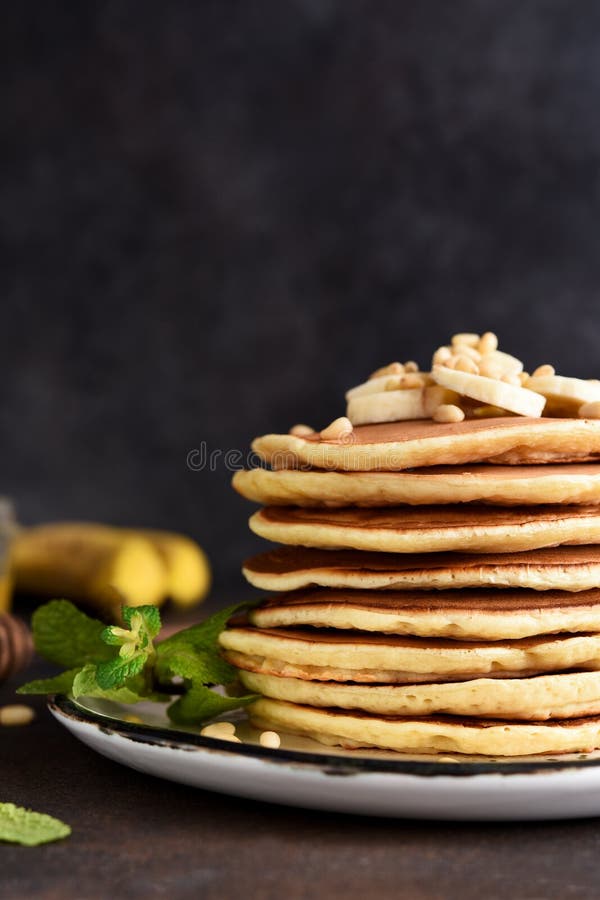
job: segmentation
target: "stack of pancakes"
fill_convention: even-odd
[[[326,440],[320,434],[270,435],[255,440],[253,448],[271,467],[235,473],[234,486],[246,498],[265,505],[249,519],[252,531],[283,546],[246,561],[243,572],[252,585],[275,593],[230,625],[220,638],[227,659],[237,667],[244,686],[262,697],[251,706],[250,716],[257,726],[306,735],[333,746],[383,748],[409,753],[458,753],[500,756],[583,751],[600,748],[600,463],[600,420],[501,416],[442,425],[430,420],[356,426],[348,439]]]

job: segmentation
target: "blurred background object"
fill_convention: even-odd
[[[600,71],[600,7],[589,0],[573,6],[552,0],[495,4],[484,0],[406,4],[358,0],[209,0],[163,3],[107,0],[102,3],[7,4],[0,13],[2,50],[2,302],[0,416],[3,440],[2,489],[15,497],[24,523],[88,519],[186,532],[209,551],[219,591],[233,602],[247,590],[238,571],[242,559],[259,548],[246,526],[249,506],[229,488],[230,477],[255,435],[304,422],[319,428],[344,412],[343,391],[394,358],[428,362],[431,351],[455,331],[491,331],[531,369],[550,361],[565,375],[596,377],[600,259],[598,252],[600,129],[597,106]]]
[[[11,572],[16,591],[40,598],[66,598],[85,606],[109,622],[119,621],[121,606],[160,605],[170,598],[178,606],[187,607],[203,601],[210,585],[210,570],[207,558],[199,546],[189,538],[178,534],[146,529],[121,529],[96,523],[80,522],[46,524],[20,530],[14,540],[11,553]]]
[[[0,613],[0,683],[27,668],[33,656],[33,642],[30,630],[22,620],[7,613]]]
[[[12,602],[13,586],[13,576],[11,564],[11,548],[16,529],[13,504],[8,498],[0,497],[0,615],[10,610]]]

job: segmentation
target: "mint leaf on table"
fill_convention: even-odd
[[[53,600],[37,609],[32,616],[32,628],[35,647],[37,652],[48,661],[69,669],[82,666],[89,662],[111,659],[114,653],[103,641],[101,636],[104,629],[104,623],[90,617],[81,611],[73,604],[65,600]]]
[[[10,803],[0,803],[0,841],[16,843],[28,846],[35,846],[64,838],[71,834],[71,828],[59,820],[46,814],[31,811]]]
[[[53,677],[49,678],[30,681],[17,689],[17,694],[41,695],[67,693],[71,691],[74,681],[81,669],[75,668],[61,673]]]

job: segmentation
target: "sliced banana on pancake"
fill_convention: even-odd
[[[463,640],[515,640],[544,634],[594,632],[600,632],[600,589],[571,593],[559,591],[493,590],[446,591],[435,593],[408,590],[402,591],[353,590],[313,588],[283,594],[267,599],[249,612],[249,621],[261,629],[308,627],[357,630],[357,639],[364,632],[431,637],[445,637]]]
[[[354,425],[361,425],[431,418],[438,406],[446,404],[456,404],[459,400],[459,394],[437,385],[430,385],[425,387],[400,389],[372,392],[351,397],[348,401],[347,416]]]
[[[477,678],[470,681],[404,685],[350,684],[331,682],[317,682],[301,679],[262,674],[241,670],[239,674],[243,685],[250,691],[273,699],[317,707],[347,709],[389,716],[429,716],[437,714],[464,716],[531,720],[566,719],[600,714],[600,672],[575,672],[508,679],[498,678]]]
[[[239,668],[312,680],[396,683],[444,680],[464,680],[483,675],[489,676],[518,677],[535,673],[564,671],[572,669],[600,670],[600,634],[544,636],[517,640],[488,642],[425,638],[332,630],[304,629],[261,629],[241,626],[229,628],[220,634],[219,641],[227,659]]]
[[[488,363],[497,368],[498,372],[505,375],[518,374],[522,372],[524,367],[521,360],[508,353],[496,349],[487,353],[482,355],[482,362]]]
[[[600,510],[597,506],[498,507],[491,510],[486,506],[465,506],[391,507],[387,509],[352,508],[323,510],[292,507],[265,507],[254,514],[249,521],[250,529],[260,536],[278,543],[330,549],[353,549],[382,552],[409,553],[429,553],[442,551],[497,552],[519,551],[568,544],[600,544]]]
[[[576,415],[582,405],[600,401],[600,382],[593,380],[586,380],[554,375],[538,375],[534,373],[526,382],[526,387],[546,397],[547,403],[545,410],[548,414],[559,415]]]
[[[432,378],[440,385],[484,404],[501,408],[519,415],[531,417],[540,417],[547,401],[542,395],[526,388],[516,386],[487,376],[449,369],[445,366],[437,365],[433,367]]]
[[[262,698],[249,707],[250,719],[257,728],[279,730],[310,737],[324,744],[352,749],[363,747],[374,747],[408,753],[427,753],[438,754],[442,752],[498,756],[517,756],[569,752],[587,752],[600,747],[600,718],[593,716],[584,718],[542,722],[521,722],[436,716],[421,718],[386,717],[327,709],[319,709],[267,698]]]
[[[354,425],[421,419],[427,418],[428,414],[425,409],[424,396],[425,390],[421,388],[370,393],[353,397],[348,401],[347,416]]]
[[[534,374],[527,379],[527,388],[544,396],[572,400],[578,404],[600,401],[600,383],[596,380],[588,380],[554,375],[538,376]]]
[[[365,382],[358,385],[348,390],[345,395],[347,401],[359,397],[363,397],[371,394],[382,393],[389,390],[394,385],[400,386],[406,379],[406,374],[410,375],[409,383],[413,376],[418,374],[419,378],[416,380],[429,383],[431,382],[430,373],[403,373],[397,374],[389,373],[370,378]]]
[[[324,550],[292,546],[280,547],[246,560],[242,570],[247,580],[258,589],[273,591],[294,591],[314,586],[360,590],[420,590],[429,591],[491,587],[512,589],[521,588],[539,591],[554,590],[576,592],[600,588],[600,546],[586,545],[541,549],[516,553],[476,554],[456,553],[406,554],[382,553],[347,550]]]

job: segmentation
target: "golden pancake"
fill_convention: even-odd
[[[232,482],[234,488],[247,499],[266,505],[290,505],[312,507],[364,506],[371,507],[392,506],[401,504],[428,505],[470,502],[503,505],[574,504],[600,504],[600,464],[510,466],[476,465],[459,467],[437,466],[416,470],[387,472],[342,472],[315,470],[280,469],[275,471],[261,468],[235,472]]]
[[[556,635],[490,642],[425,638],[346,631],[309,629],[264,629],[242,626],[227,628],[218,638],[229,662],[239,668],[262,673],[317,680],[350,681],[365,683],[409,683],[413,681],[462,680],[482,675],[510,677],[547,672],[575,669],[600,670],[600,634]]]
[[[581,419],[535,418],[508,416],[443,424],[428,420],[406,421],[355,427],[350,435],[336,441],[321,439],[318,433],[304,437],[293,435],[270,434],[254,439],[252,449],[275,469],[308,467],[353,471],[392,471],[425,466],[460,465],[467,463],[538,464],[594,461],[600,457],[600,420]]]
[[[440,714],[474,717],[543,720],[550,718],[575,718],[600,714],[600,672],[579,672],[536,676],[527,678],[501,679],[478,678],[471,681],[404,685],[371,685],[318,682],[240,671],[240,679],[248,691],[276,699],[308,706],[353,709],[378,715],[409,716],[428,716]]]
[[[477,554],[449,553],[413,554],[380,553],[350,550],[324,550],[292,546],[280,547],[247,560],[241,570],[251,584],[263,590],[288,591],[315,586],[371,590],[394,589],[440,590],[481,587],[518,588],[541,590],[581,591],[600,587],[600,544],[539,549],[517,553]]]
[[[274,542],[313,547],[406,553],[425,553],[439,551],[500,552],[519,551],[566,544],[600,544],[600,509],[595,506],[490,507],[465,506],[417,507],[394,507],[386,509],[354,508],[323,510],[292,507],[265,507],[254,514],[249,521],[250,528],[258,535]]]
[[[571,593],[559,591],[489,590],[450,591],[433,593],[421,591],[383,591],[318,589],[301,590],[269,598],[248,613],[249,620],[259,628],[294,627],[308,626],[426,637],[449,637],[461,640],[506,640],[556,633],[600,632],[600,589]]]
[[[600,718],[594,716],[585,718],[529,722],[440,716],[420,718],[409,718],[371,715],[334,709],[319,709],[262,697],[248,708],[251,721],[258,728],[279,730],[310,737],[326,745],[355,749],[361,747],[373,747],[407,753],[457,753],[498,756],[517,756],[569,752],[587,752],[600,747]]]

